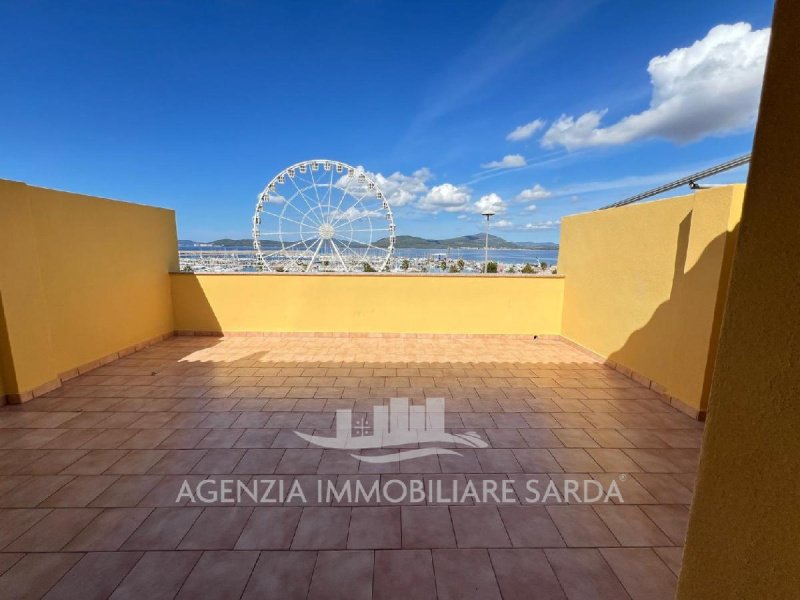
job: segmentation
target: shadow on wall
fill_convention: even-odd
[[[223,333],[223,329],[196,275],[182,275],[182,285],[179,289],[176,285],[171,285],[173,321],[176,325],[176,335],[186,334],[187,330],[181,330],[179,326],[182,322],[202,323],[209,328],[203,331],[191,330],[194,335],[210,335]],[[187,297],[192,298],[191,302],[183,301]]]
[[[611,353],[608,358],[618,364],[629,365],[634,356],[660,356],[666,370],[665,381],[674,382],[672,387],[659,390],[671,396],[671,402],[682,410],[701,420],[705,419],[712,374],[716,357],[721,324],[727,293],[733,255],[738,237],[739,225],[714,237],[702,250],[694,264],[688,265],[689,247],[693,213],[690,212],[679,224],[676,253],[669,298],[657,307],[645,325],[633,332],[619,349]],[[699,401],[695,406],[692,400]]]
[[[0,405],[6,404],[6,394],[8,394],[14,381],[13,374],[14,373],[8,333],[6,325],[5,313],[3,307],[2,292],[0,292]]]

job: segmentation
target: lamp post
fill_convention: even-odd
[[[495,211],[488,209],[484,211],[483,210],[482,215],[486,217],[485,243],[484,273],[488,273],[488,252],[489,230],[489,223],[491,216],[495,215]]]

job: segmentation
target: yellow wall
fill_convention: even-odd
[[[59,375],[133,345],[173,331],[169,271],[177,268],[177,251],[174,212],[167,210],[38,188],[0,179],[0,303],[4,317],[5,331],[0,330],[0,355],[5,393],[14,394],[27,392],[57,379]]]
[[[778,0],[775,9],[770,48],[741,224],[741,233],[734,257],[710,398],[709,410],[677,597],[688,600],[797,598],[800,587],[800,519],[798,514],[800,447],[800,215],[796,156],[800,153],[800,71],[797,67],[798,41],[800,37],[800,2]]]
[[[365,274],[338,275],[270,274],[173,274],[172,282],[176,330],[240,332],[253,331],[432,333],[554,334],[559,333],[564,280],[560,277],[504,276],[444,276]]]
[[[716,349],[716,339],[744,187],[735,185],[704,190],[685,196],[566,217],[562,223],[559,272],[566,276],[562,335],[656,383],[659,390],[677,398],[686,412],[701,413],[706,409],[710,369],[706,368]]]

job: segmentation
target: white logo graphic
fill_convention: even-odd
[[[374,406],[371,425],[366,418],[357,420],[355,428],[352,423],[352,410],[342,409],[336,411],[336,437],[317,436],[295,431],[298,436],[312,444],[323,448],[357,450],[398,447],[411,445],[434,444],[432,445],[378,455],[350,454],[355,458],[364,462],[377,463],[397,462],[437,454],[461,454],[455,451],[435,444],[461,445],[473,448],[485,448],[489,445],[475,432],[455,434],[445,432],[445,398],[428,398],[425,406],[409,405],[408,398],[392,398],[388,406]]]

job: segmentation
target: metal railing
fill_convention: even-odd
[[[597,210],[602,210],[619,207],[634,203],[670,190],[687,185],[693,186],[697,181],[741,166],[750,162],[751,154],[747,154],[734,159],[688,176],[619,201],[602,207]]]

